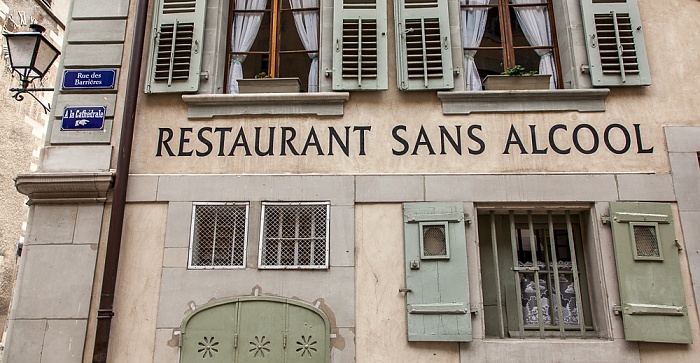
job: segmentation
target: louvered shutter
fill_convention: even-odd
[[[395,4],[396,33],[397,76],[398,89],[403,90],[448,89],[453,88],[453,73],[447,0],[397,0]]]
[[[582,0],[581,4],[585,31],[591,78],[593,86],[628,86],[651,85],[651,78],[637,0]]]
[[[156,9],[153,22],[152,39],[145,92],[150,93],[183,92],[196,92],[199,86],[200,69],[202,53],[202,44],[204,31],[204,19],[206,7],[206,0],[159,0]]]
[[[674,224],[671,205],[666,203],[618,202],[610,204],[610,223],[612,229],[620,295],[620,307],[626,340],[635,341],[669,343],[692,343],[692,337],[677,246],[675,240]]]
[[[386,0],[334,0],[333,90],[386,90],[388,86],[387,51],[387,35]]]

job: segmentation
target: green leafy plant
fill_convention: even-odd
[[[266,78],[271,78],[271,76],[265,72],[261,72],[254,76],[256,77],[253,77],[257,79]]]
[[[515,66],[509,68],[508,67],[506,71],[501,73],[502,75],[515,76],[526,76],[537,75],[539,71],[532,70],[534,71],[526,71],[526,70],[523,66],[519,65],[515,65]]]

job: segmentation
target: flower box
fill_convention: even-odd
[[[550,81],[551,75],[547,74],[541,75],[525,75],[521,76],[499,75],[488,75],[483,82],[485,90],[521,90],[544,89],[550,89]]]
[[[296,93],[300,92],[300,82],[298,78],[256,78],[252,79],[238,79],[239,93],[243,94],[254,93]]]

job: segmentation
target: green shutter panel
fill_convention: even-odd
[[[397,82],[399,90],[453,89],[453,72],[447,0],[397,0],[395,6],[396,32]]]
[[[408,341],[446,341],[465,342],[472,341],[472,333],[469,294],[465,229],[463,206],[461,202],[447,203],[434,203],[404,203],[405,278],[406,284],[407,322]]]
[[[236,335],[238,319],[238,303],[229,303],[203,310],[191,316],[183,322],[181,333],[181,346],[180,363],[186,363],[204,361],[214,363],[230,363],[235,352]]]
[[[152,33],[152,42],[150,51],[145,92],[150,93],[185,92],[194,92],[198,90],[199,84],[206,5],[206,0],[159,0],[155,9]]]
[[[637,0],[581,0],[591,78],[593,86],[630,86],[651,85],[651,78]]]
[[[691,343],[692,340],[678,253],[676,244],[671,204],[653,203],[610,203],[610,221],[612,228],[621,302],[621,310],[626,340],[634,341],[676,343]]]
[[[387,47],[387,35],[386,0],[334,0],[333,57],[333,90],[386,90],[388,86]]]

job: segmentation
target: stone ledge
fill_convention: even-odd
[[[183,95],[182,99],[188,106],[188,119],[208,119],[218,116],[261,115],[307,115],[330,116],[343,116],[344,103],[349,99],[349,92],[319,92],[317,93],[270,93],[248,94],[223,94]]]
[[[19,192],[29,197],[28,205],[38,204],[77,203],[105,203],[108,191],[113,187],[114,173],[110,172],[101,172],[99,173],[48,173],[20,174],[15,179],[15,186]]]
[[[593,112],[605,112],[605,99],[609,93],[610,89],[560,89],[558,90],[525,90],[503,91],[446,91],[436,93],[442,102],[444,114],[497,113],[508,112],[566,111]]]

